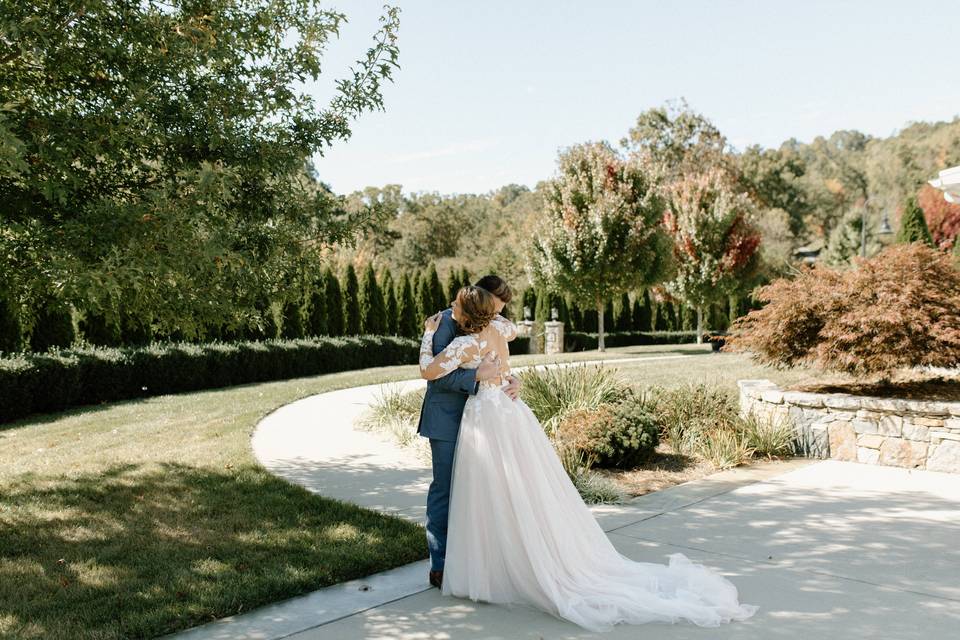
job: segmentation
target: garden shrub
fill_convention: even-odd
[[[645,345],[684,344],[696,342],[696,331],[664,331],[650,332],[628,331],[622,332],[605,333],[605,347],[610,348],[615,347]],[[565,351],[584,351],[598,349],[598,334],[572,331],[565,334]]]
[[[156,343],[142,348],[91,348],[60,350],[45,354],[21,354],[0,360],[0,422],[10,421],[33,413],[58,411],[74,406],[249,383],[309,376],[363,368],[417,363],[419,345],[415,340],[379,336],[336,337],[280,341],[196,344],[183,343],[167,344]]]
[[[748,350],[762,363],[784,367],[806,364],[857,375],[890,375],[895,369],[918,366],[955,367],[960,363],[960,270],[947,255],[919,242],[907,245],[893,245],[872,258],[859,260],[857,268],[841,271],[819,265],[805,269],[794,279],[782,279],[761,288],[757,296],[767,305],[737,320],[724,350]]]
[[[615,370],[598,366],[572,366],[546,369],[529,369],[521,373],[521,397],[549,434],[568,413],[577,410],[592,410],[623,397],[626,387],[616,379]]]
[[[614,402],[604,404],[592,409],[580,409],[569,412],[558,422],[556,441],[558,445],[569,457],[570,466],[598,467],[628,469],[634,468],[649,459],[659,441],[657,422],[643,398],[628,388],[622,397]]]

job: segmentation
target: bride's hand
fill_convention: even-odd
[[[442,312],[439,312],[427,318],[424,323],[425,330],[429,332],[434,332],[438,329],[442,316]]]

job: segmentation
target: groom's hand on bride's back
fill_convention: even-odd
[[[513,400],[517,400],[520,392],[520,379],[512,375],[506,378],[508,383],[503,389],[504,393]]]
[[[481,363],[477,369],[476,378],[479,381],[484,381],[492,379],[499,375],[500,365],[499,359],[494,357],[493,354],[488,353],[483,359]]]

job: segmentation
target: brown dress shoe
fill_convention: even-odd
[[[442,570],[438,571],[429,571],[429,583],[433,586],[441,589],[443,577],[443,571]]]

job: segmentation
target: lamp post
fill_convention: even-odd
[[[867,208],[865,203],[861,211],[861,240],[860,253],[861,257],[866,258],[866,253],[867,238],[866,229],[866,214]],[[877,231],[877,235],[888,235],[893,233],[892,229],[889,223],[888,217],[886,213],[884,213],[879,230]]]

